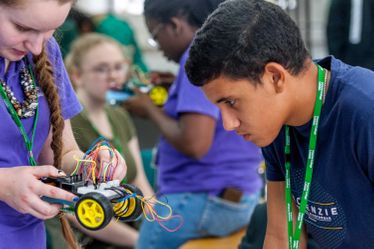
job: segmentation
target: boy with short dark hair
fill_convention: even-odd
[[[298,28],[289,16],[277,6],[266,1],[246,0],[229,0],[221,5],[207,20],[196,36],[190,51],[190,56],[186,64],[186,71],[190,81],[202,88],[208,98],[220,108],[226,130],[234,130],[248,140],[262,147],[267,167],[268,189],[268,222],[264,248],[306,248],[305,237],[305,228],[311,234],[321,248],[338,249],[355,248],[371,248],[374,244],[374,213],[372,208],[374,204],[374,72],[363,68],[350,66],[330,56],[314,63],[306,49]]]

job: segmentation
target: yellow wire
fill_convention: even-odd
[[[103,164],[106,163],[106,167],[105,165],[103,171],[104,176],[103,174],[104,179],[106,179],[107,172],[109,167],[113,165],[114,163],[114,156],[111,157],[109,162],[103,162]],[[110,148],[109,148],[106,146],[100,146],[98,149],[98,151],[106,150],[112,153],[113,155],[114,153],[114,151]]]
[[[72,173],[72,175],[76,174],[79,169],[82,165],[82,163],[91,163],[89,164],[94,166],[92,167],[96,167],[96,162],[92,160],[86,159],[79,159],[75,157],[77,156],[74,156],[74,158],[77,162],[76,167]],[[83,165],[84,167],[84,164]]]
[[[106,164],[104,167],[104,171],[103,178],[105,181],[106,177],[107,169],[109,165],[110,164]],[[103,165],[105,163],[104,161]]]
[[[95,185],[96,183],[96,178],[95,174],[96,166],[96,162],[93,168],[92,166],[92,180]]]
[[[73,155],[73,159],[76,161],[76,165],[74,171],[73,170],[72,175],[75,175],[78,170],[79,167],[80,169],[80,165],[81,161],[80,158],[79,158],[75,155]]]
[[[141,200],[141,204],[143,212],[144,215],[147,220],[150,221],[150,222],[155,220],[155,216],[159,219],[169,219],[172,215],[172,209],[169,205],[154,198],[147,199],[143,197],[141,199],[140,196],[136,196],[137,198]],[[151,200],[154,199],[154,205],[157,204],[161,205],[165,207],[169,210],[168,215],[164,216],[158,215],[157,213],[151,204]],[[144,207],[146,205],[153,218],[149,218]]]

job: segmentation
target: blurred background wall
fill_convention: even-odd
[[[167,71],[175,74],[178,68],[176,64],[166,60],[161,53],[147,43],[149,36],[142,14],[144,0],[78,0],[75,6],[76,9],[89,17],[95,17],[111,13],[126,21],[130,26],[134,32],[135,37],[142,53],[143,59],[145,63],[148,67],[149,71]],[[268,0],[279,5],[289,13],[299,26],[306,43],[314,58],[321,57],[327,55],[326,35],[326,24],[330,0]],[[152,148],[158,140],[159,136],[158,131],[151,122],[140,118],[134,117],[134,121],[137,129],[141,148],[146,149]]]
[[[94,15],[102,13],[112,12],[122,17],[130,23],[134,30],[139,44],[142,50],[145,61],[151,70],[166,70],[175,71],[177,68],[176,64],[167,61],[163,57],[161,53],[150,47],[147,43],[149,36],[148,32],[146,28],[142,14],[143,4],[143,0],[78,0],[76,7],[80,10],[89,15]],[[327,54],[325,31],[328,9],[331,0],[272,0],[271,2],[277,3],[291,15],[298,24],[301,29],[305,40],[314,58],[323,56]]]

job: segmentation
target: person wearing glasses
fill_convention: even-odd
[[[218,108],[211,104],[200,89],[192,85],[188,80],[184,70],[184,65],[188,55],[188,50],[197,30],[212,11],[223,1],[219,0],[146,0],[144,4],[144,12],[147,26],[154,41],[169,60],[179,63],[180,67],[174,83],[170,87],[168,100],[162,109],[154,105],[147,95],[138,91],[135,97],[125,102],[125,106],[133,113],[151,119],[161,132],[162,138],[158,145],[157,161],[158,173],[158,197],[168,202],[174,213],[183,216],[184,224],[175,232],[171,233],[154,223],[144,222],[141,226],[137,249],[175,249],[187,241],[193,239],[211,236],[225,236],[247,225],[249,221],[253,210],[258,201],[262,182],[257,172],[258,167],[262,159],[259,148],[233,133],[224,131]],[[177,224],[175,219],[162,224],[171,229],[175,228]],[[166,210],[156,207],[158,213],[163,215]]]
[[[83,151],[87,151],[93,142],[100,136],[106,138],[126,159],[128,172],[125,181],[138,187],[143,192],[145,197],[152,197],[154,193],[144,173],[138,141],[132,121],[129,115],[121,106],[111,106],[106,103],[106,92],[111,89],[120,89],[128,77],[130,62],[125,56],[124,47],[115,40],[107,36],[96,33],[91,33],[82,36],[73,42],[71,49],[65,60],[66,66],[80,101],[84,108],[82,112],[71,120],[73,132],[78,145]],[[138,232],[133,223],[124,223],[113,221],[104,229],[97,231],[89,231],[81,227],[74,218],[70,216],[70,220],[85,234],[78,233],[83,248],[133,248],[138,238]],[[52,224],[48,227],[52,236],[53,248],[64,248],[63,244],[57,245],[59,240],[56,228]]]
[[[96,15],[92,18],[94,22],[95,26],[95,31],[102,34],[109,36],[115,39],[123,45],[127,47],[131,48],[132,53],[131,60],[134,66],[144,73],[148,73],[149,70],[148,67],[144,61],[142,52],[140,48],[136,39],[136,35],[133,29],[126,19],[124,19],[112,14],[104,14],[100,15]]]

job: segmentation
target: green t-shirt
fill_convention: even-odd
[[[134,158],[129,149],[128,144],[129,142],[136,134],[134,126],[129,115],[123,108],[119,107],[109,106],[109,105],[104,108],[109,119],[114,136],[112,140],[108,139],[124,157],[126,161],[127,167],[126,182],[131,183],[135,178],[137,173],[136,166]],[[102,136],[97,130],[94,125],[88,119],[84,109],[80,114],[71,119],[71,123],[74,135],[77,142],[80,148],[83,152],[87,151],[92,144],[98,137]]]

